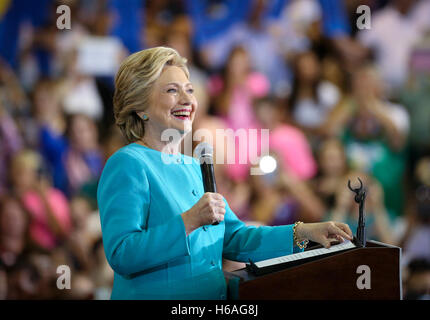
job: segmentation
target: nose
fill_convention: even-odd
[[[192,104],[193,98],[192,100],[193,95],[187,92],[187,90],[182,89],[179,103],[184,106],[189,106]]]

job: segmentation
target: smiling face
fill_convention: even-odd
[[[167,129],[176,129],[182,134],[190,132],[192,128],[192,123],[194,119],[197,106],[197,102],[193,94],[193,87],[189,80],[181,68],[174,66],[166,66],[160,76],[155,82],[153,86],[148,107],[143,113],[149,116],[149,120],[145,122],[145,137],[150,135],[160,140],[163,131]]]

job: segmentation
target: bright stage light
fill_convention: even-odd
[[[265,156],[263,157],[262,157],[259,163],[260,170],[265,174],[271,173],[275,171],[277,167],[277,163],[276,159],[271,156]]]

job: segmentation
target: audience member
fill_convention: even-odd
[[[30,217],[29,234],[30,240],[32,245],[39,249],[48,251],[53,249],[65,241],[71,230],[71,225],[69,204],[67,199],[61,191],[52,187],[49,180],[42,166],[42,160],[38,153],[28,150],[22,150],[12,158],[11,169],[11,173],[12,189],[15,196],[19,198]]]
[[[297,56],[294,63],[294,75],[291,94],[289,98],[289,109],[293,122],[303,129],[308,134],[310,138],[317,137],[321,133],[321,129],[332,109],[337,105],[340,100],[341,96],[340,90],[333,84],[328,81],[322,79],[322,74],[321,65],[317,57],[312,51],[307,51]]]
[[[409,129],[409,115],[403,106],[391,103],[384,98],[383,84],[375,68],[368,66],[363,66],[354,74],[351,94],[344,98],[340,104],[332,111],[325,125],[325,130],[329,136],[338,136],[344,144],[347,160],[353,169],[371,174],[376,179],[381,183],[385,196],[385,203],[393,220],[402,215],[404,204],[403,182],[406,165],[405,143],[406,145]]]
[[[372,25],[370,29],[363,30],[358,34],[358,38],[361,43],[374,51],[377,65],[388,88],[392,92],[404,85],[407,79],[409,59],[412,50],[415,45],[429,28],[430,24],[428,19],[421,19],[425,16],[428,17],[430,9],[417,4],[428,1],[408,0],[394,0],[384,8],[372,16]]]
[[[100,175],[104,165],[104,161],[98,141],[98,135],[97,128],[93,120],[87,116],[82,114],[76,114],[69,117],[68,132],[68,137],[70,142],[70,146],[64,154],[64,159],[69,185],[70,194],[76,194],[80,192],[82,188],[91,184],[95,184]]]

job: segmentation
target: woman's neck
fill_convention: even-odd
[[[179,152],[180,147],[182,139],[182,138],[178,141],[176,142],[162,141],[149,136],[146,136],[140,140],[136,141],[136,143],[161,152],[168,154],[178,154]]]

